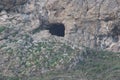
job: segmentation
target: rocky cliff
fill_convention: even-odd
[[[119,53],[112,53],[115,52],[120,52],[120,0],[0,0],[0,79],[8,80],[1,77],[1,75],[6,76],[15,77],[14,80],[18,80],[16,77],[20,78],[20,80],[35,80],[30,77],[38,76],[43,77],[42,73],[43,74],[50,71],[69,71],[77,69],[75,73],[72,72],[71,77],[69,72],[65,75],[61,73],[64,76],[65,80],[97,80],[119,80],[120,71],[120,67],[119,60],[120,62],[120,57]],[[40,80],[58,80],[62,80],[59,76],[56,78],[50,78],[45,76],[45,79]],[[112,52],[104,52],[104,50],[110,51]],[[100,52],[94,52],[98,50]],[[95,51],[90,50],[94,49]]]
[[[71,43],[75,46],[80,46],[80,45],[92,48],[104,49],[118,52],[119,50],[120,52],[120,24],[119,20],[120,16],[120,1],[118,0],[23,0],[1,0],[0,3],[0,7],[1,11],[0,16],[0,23],[1,25],[7,27],[5,28],[11,27],[7,25],[13,25],[15,26],[14,30],[10,31],[10,33],[15,32],[15,30],[19,28],[24,29],[21,31],[28,33],[32,37],[34,41],[39,41],[43,38],[48,38],[48,40],[50,36],[54,36],[56,35],[51,35],[49,30],[48,27],[50,27],[50,24],[55,24],[59,23],[64,25],[65,29],[65,32],[64,37],[57,37],[58,39],[61,38],[65,41],[69,41]],[[1,40],[5,40],[3,39],[2,38],[3,34],[9,35],[9,33],[1,33]],[[18,31],[18,32],[22,33],[19,31]]]
[[[65,25],[66,31],[65,29],[66,35],[65,33],[65,38],[67,38],[75,43],[76,41],[77,43],[75,44],[82,44],[89,47],[94,48],[98,47],[99,48],[103,49],[107,49],[115,51],[119,51],[120,49],[120,25],[119,19],[120,17],[119,13],[120,1],[118,0],[65,0],[57,1],[59,0],[55,0],[53,1],[47,2],[46,7],[46,8],[48,12],[48,21],[53,23],[57,22],[62,23]]]

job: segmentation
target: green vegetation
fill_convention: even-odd
[[[81,69],[82,69],[83,72],[86,77],[90,80],[119,80],[120,78],[119,74],[120,76],[120,53],[116,53],[105,51],[98,51],[88,50],[88,51],[87,55],[86,53],[83,53],[84,60],[83,63],[85,63],[81,66],[79,63]]]
[[[7,80],[77,80],[81,79],[88,80],[119,80],[120,78],[120,53],[117,53],[105,51],[99,51],[93,50],[86,48],[83,51],[78,49],[77,48],[73,49],[69,46],[63,43],[58,42],[54,42],[50,41],[52,42],[40,42],[36,44],[34,44],[26,49],[20,48],[12,49],[10,48],[6,50],[5,54],[10,56],[12,60],[10,61],[12,62],[8,62],[9,68],[13,70],[12,72],[12,74],[17,76],[15,77],[1,77],[2,75],[0,77],[0,79]],[[47,70],[47,72],[43,73],[41,72],[42,70],[45,71]],[[16,65],[19,65],[19,68],[16,68]],[[30,76],[34,74],[35,74],[34,76]],[[37,76],[37,73],[38,74],[40,75]],[[15,70],[14,69],[17,69],[17,71]],[[15,60],[14,58],[15,56]],[[74,64],[75,63],[77,64]]]
[[[4,31],[5,29],[5,27],[4,26],[0,26],[0,33]]]

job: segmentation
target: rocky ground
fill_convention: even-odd
[[[23,0],[0,0],[0,79],[3,80],[61,80],[119,80],[120,70],[120,63],[119,65],[120,57],[120,1],[118,0]],[[63,27],[64,31],[60,28],[55,27]],[[61,34],[62,31],[62,36],[57,35]]]

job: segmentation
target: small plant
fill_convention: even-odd
[[[46,41],[35,43],[34,44],[29,42],[30,40],[29,35],[24,35],[26,36],[23,36],[25,41],[19,42],[21,43],[15,43],[21,45],[13,48],[11,47],[9,48],[4,45],[1,45],[0,48],[4,49],[3,53],[4,53],[3,57],[5,57],[5,61],[6,61],[8,65],[12,72],[10,73],[14,75],[15,76],[8,77],[10,76],[2,77],[0,74],[0,80],[54,80],[77,80],[81,78],[87,80],[118,80],[120,79],[119,74],[120,76],[120,53],[117,53],[105,51],[96,50],[85,47],[83,48],[85,49],[81,50],[78,48],[73,49],[72,47],[64,43],[55,41]],[[8,69],[9,68],[4,66],[4,68]],[[38,74],[42,75],[43,76],[38,76]],[[31,77],[30,78],[31,75],[36,75]],[[7,48],[3,48],[5,46]],[[22,45],[25,44],[27,45]]]
[[[0,33],[4,31],[5,29],[5,27],[4,26],[0,26]]]

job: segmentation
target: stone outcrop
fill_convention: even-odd
[[[45,38],[49,39],[50,36],[55,36],[50,34],[48,29],[45,28],[50,26],[48,25],[51,23],[59,23],[64,24],[65,28],[65,36],[63,37],[57,37],[58,40],[62,38],[63,39],[65,43],[69,42],[75,46],[77,47],[82,46],[86,46],[86,47],[102,49],[118,52],[120,52],[120,0],[0,0],[0,9],[3,9],[0,14],[0,24],[3,25],[10,24],[20,26],[19,28],[22,28],[22,31],[26,32],[30,34],[34,41],[38,41],[38,42],[42,39],[42,35],[44,39]],[[12,10],[14,6],[16,11],[17,9],[18,11],[17,12],[13,12]],[[10,9],[9,13],[6,12],[7,9]]]
[[[48,0],[47,4],[45,5],[48,12],[49,22],[55,23],[56,22],[62,23],[65,25],[66,29],[66,35],[65,35],[68,40],[70,40],[74,42],[74,43],[77,42],[76,44],[82,44],[88,47],[95,48],[97,47],[103,49],[107,49],[115,51],[120,51],[120,25],[119,27],[120,21],[119,23],[120,15],[120,1],[118,0],[60,0],[62,1],[56,0],[52,0],[54,1]]]
[[[101,79],[102,75],[104,79],[110,78],[109,75],[113,77],[117,77],[119,80],[119,64],[118,66],[120,55],[117,54],[113,55],[109,52],[104,55],[104,51],[101,52],[101,50],[107,50],[115,52],[120,52],[120,0],[0,0],[0,79],[2,80],[1,75],[5,76],[16,77],[20,77],[20,80],[26,80],[31,77],[35,75],[41,77],[43,73],[47,73],[49,71],[65,70],[68,69],[70,70],[75,68],[79,69],[76,64],[79,64],[85,66],[84,63],[89,64],[91,68],[86,70],[92,72],[94,69],[97,74],[99,70],[103,74],[97,75],[97,78]],[[97,55],[99,52],[94,54],[93,49],[100,50],[100,54]],[[101,62],[98,64],[94,64],[95,61]],[[100,66],[97,71],[96,68],[99,64]],[[86,75],[91,73],[85,72],[85,76]],[[106,71],[108,76],[105,77]],[[115,66],[112,66],[114,63],[115,61]],[[112,63],[107,65],[108,62]],[[106,70],[104,74],[104,69]],[[109,72],[113,74],[112,76]],[[76,77],[80,79],[77,75]],[[87,78],[83,80],[88,80]],[[100,70],[103,69],[103,72]],[[112,70],[116,70],[112,72]],[[79,68],[83,69],[82,67]],[[85,71],[87,67],[86,66]],[[73,77],[73,72],[72,75]]]
[[[12,10],[16,8],[14,7],[17,7],[26,3],[28,0],[0,0],[0,10],[4,10],[2,9],[8,10]]]

